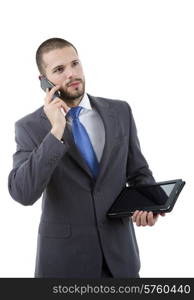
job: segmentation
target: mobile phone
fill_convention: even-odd
[[[50,91],[55,85],[51,82],[44,76],[39,76],[40,84],[42,89],[46,92],[46,90],[48,87]],[[52,100],[56,98],[57,97],[61,98],[60,97],[61,95],[60,91],[56,91],[53,96],[52,99]]]

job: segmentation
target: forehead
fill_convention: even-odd
[[[69,63],[74,60],[78,59],[78,56],[74,48],[72,47],[66,47],[59,49],[55,49],[43,54],[42,58],[44,63],[45,67],[51,69],[58,65],[65,65]]]

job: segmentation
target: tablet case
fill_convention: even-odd
[[[166,212],[170,212],[173,208],[177,199],[186,182],[181,179],[174,179],[176,180],[165,181],[152,184],[145,184],[133,186],[125,186],[118,196],[109,210],[107,214],[108,217],[115,218],[120,217],[129,216],[133,215],[134,211],[137,210],[152,211],[155,213]],[[171,184],[175,184],[169,196],[168,197],[161,187],[161,185],[169,185]],[[152,206],[148,206],[148,203],[146,203],[146,197],[143,196],[148,196],[148,191],[150,197],[156,198],[158,203]],[[137,205],[136,209],[132,209],[130,206],[130,201],[129,194],[131,198],[132,197],[136,197]],[[154,189],[154,195],[150,195],[149,189],[145,189],[145,187],[153,187],[151,186],[159,187],[158,189]],[[139,190],[141,190],[141,195],[140,200],[138,197]],[[122,206],[123,203],[127,203],[127,207]],[[158,193],[156,196],[156,192]],[[165,199],[165,195],[167,199]],[[161,201],[165,201],[165,203]]]

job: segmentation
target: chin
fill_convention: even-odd
[[[75,98],[73,97],[78,98],[84,95],[85,91],[86,90],[82,89],[80,90],[76,90],[73,92],[69,94],[69,98]]]

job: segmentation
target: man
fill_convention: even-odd
[[[117,278],[138,277],[140,268],[139,251],[133,226],[133,220],[139,226],[154,225],[158,217],[151,212],[135,212],[132,218],[125,217],[116,219],[109,219],[106,215],[113,202],[125,184],[152,183],[154,179],[146,161],[141,152],[135,125],[130,107],[127,102],[91,96],[85,92],[85,78],[76,47],[64,39],[53,38],[46,41],[39,46],[36,55],[37,65],[41,75],[45,77],[56,86],[47,90],[43,106],[15,123],[17,150],[13,157],[13,168],[9,174],[8,183],[9,191],[13,199],[24,205],[31,205],[40,198],[43,192],[42,205],[42,213],[39,227],[35,273],[35,277],[92,278],[112,277]],[[60,97],[53,97],[57,90],[61,92]]]

